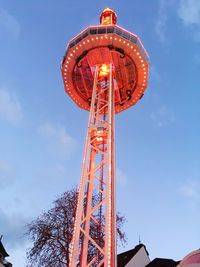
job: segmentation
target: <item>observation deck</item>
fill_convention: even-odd
[[[65,90],[75,103],[81,108],[89,111],[92,96],[95,67],[107,64],[112,64],[113,68],[113,87],[115,91],[115,113],[118,113],[136,104],[139,99],[141,99],[147,86],[148,80],[148,68],[149,56],[139,38],[134,34],[124,29],[116,24],[116,15],[113,10],[109,9],[115,19],[109,23],[102,22],[102,16],[104,19],[105,9],[101,16],[102,25],[88,27],[69,42],[61,66]]]

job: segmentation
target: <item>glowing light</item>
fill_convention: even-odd
[[[109,66],[107,64],[103,64],[99,69],[99,75],[100,77],[104,77],[108,75],[109,73]]]
[[[115,25],[117,21],[117,16],[115,12],[111,9],[109,8],[105,8],[107,9],[104,9],[100,17],[100,21],[102,25]]]
[[[113,221],[113,197],[112,199],[113,191],[112,184],[113,180],[112,173],[112,146],[113,142],[110,132],[112,121],[107,119],[111,114],[110,110],[115,113],[119,113],[137,102],[141,97],[147,85],[148,77],[148,62],[146,59],[145,49],[143,53],[142,46],[125,38],[120,39],[120,36],[114,33],[90,35],[77,43],[79,35],[71,42],[73,44],[71,48],[68,48],[62,68],[62,73],[64,80],[65,89],[68,94],[74,101],[80,107],[87,110],[97,108],[98,96],[103,100],[100,103],[101,111],[98,111],[102,120],[102,109],[106,109],[106,126],[103,124],[104,129],[98,134],[99,128],[102,124],[101,120],[97,122],[98,127],[89,128],[89,132],[86,140],[88,150],[95,149],[95,153],[99,153],[99,149],[106,148],[106,160],[101,162],[106,169],[105,191],[101,192],[105,202],[100,203],[104,209],[106,205],[106,234],[105,245],[102,249],[102,264],[108,267],[112,267],[113,256],[115,256],[115,248],[113,248],[113,241],[115,237]],[[115,48],[124,49],[126,54],[137,63],[135,67],[139,77],[136,83],[136,90],[131,99],[127,99],[119,105],[115,99],[105,104],[107,100],[112,99],[111,89],[115,90],[118,89],[118,83],[116,80],[116,74],[110,75],[112,71],[116,66],[115,62],[111,61],[112,67],[108,63],[110,60],[110,54],[115,52]],[[105,55],[106,61],[103,54],[102,62],[96,58],[101,56],[101,50],[99,49],[99,55],[92,52],[87,54],[87,58],[93,75],[97,68],[95,79],[99,82],[93,86],[95,93],[91,101],[87,101],[81,96],[82,89],[76,91],[77,84],[73,82],[74,66],[76,66],[77,58],[79,58],[84,50],[87,52],[93,49],[97,49],[103,47],[108,47],[108,53]],[[74,220],[74,230],[70,249],[71,253],[70,258],[70,267],[78,262],[78,256],[82,252],[82,247],[78,248],[78,239],[80,239],[80,235],[85,235],[81,228],[87,218],[82,215],[83,203],[86,199],[83,191],[89,182],[89,172],[87,162],[91,159],[88,151],[82,160],[85,167],[82,172],[77,203],[78,208]],[[94,179],[100,179],[99,174],[95,169],[96,162],[94,162]],[[84,70],[84,61],[78,65],[80,71]],[[82,88],[86,91],[87,84]],[[89,26],[89,31],[95,28]],[[84,72],[84,79],[88,74]],[[99,186],[95,184],[95,191]],[[96,109],[93,114],[98,118],[96,115]],[[88,93],[89,97],[91,97],[91,92]],[[109,86],[112,80],[113,85]],[[97,29],[105,27],[100,26]]]

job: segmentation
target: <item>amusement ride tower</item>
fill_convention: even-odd
[[[116,24],[117,20],[117,15],[112,9],[106,8],[102,13],[100,17],[100,25],[88,27],[69,42],[64,57],[62,64],[62,73],[65,90],[75,103],[81,108],[89,111],[89,117],[79,191],[76,212],[74,220],[74,231],[71,244],[70,267],[103,267],[116,267],[116,219],[115,196],[115,167],[114,144],[114,115],[121,112],[135,104],[142,97],[147,86],[148,76],[148,65],[149,57],[139,38]]]

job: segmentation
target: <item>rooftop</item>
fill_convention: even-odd
[[[135,247],[135,248],[130,250],[117,255],[117,266],[120,267],[124,267],[137,253],[142,247],[144,247],[146,251],[147,255],[149,255],[148,251],[146,249],[145,245],[141,244],[140,244]]]
[[[9,255],[6,251],[0,239],[0,252],[4,257],[8,257]]]

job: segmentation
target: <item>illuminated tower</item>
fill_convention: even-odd
[[[114,115],[134,105],[142,97],[147,86],[148,76],[148,55],[141,42],[137,36],[116,25],[117,19],[116,13],[111,9],[107,8],[101,13],[100,20],[101,25],[88,27],[69,42],[62,64],[62,73],[65,90],[75,103],[81,108],[89,111],[89,120],[88,124],[82,169],[76,213],[74,221],[74,232],[71,246],[70,267],[88,267],[92,266],[97,267],[116,267],[116,219],[115,196],[115,172],[114,139]]]

